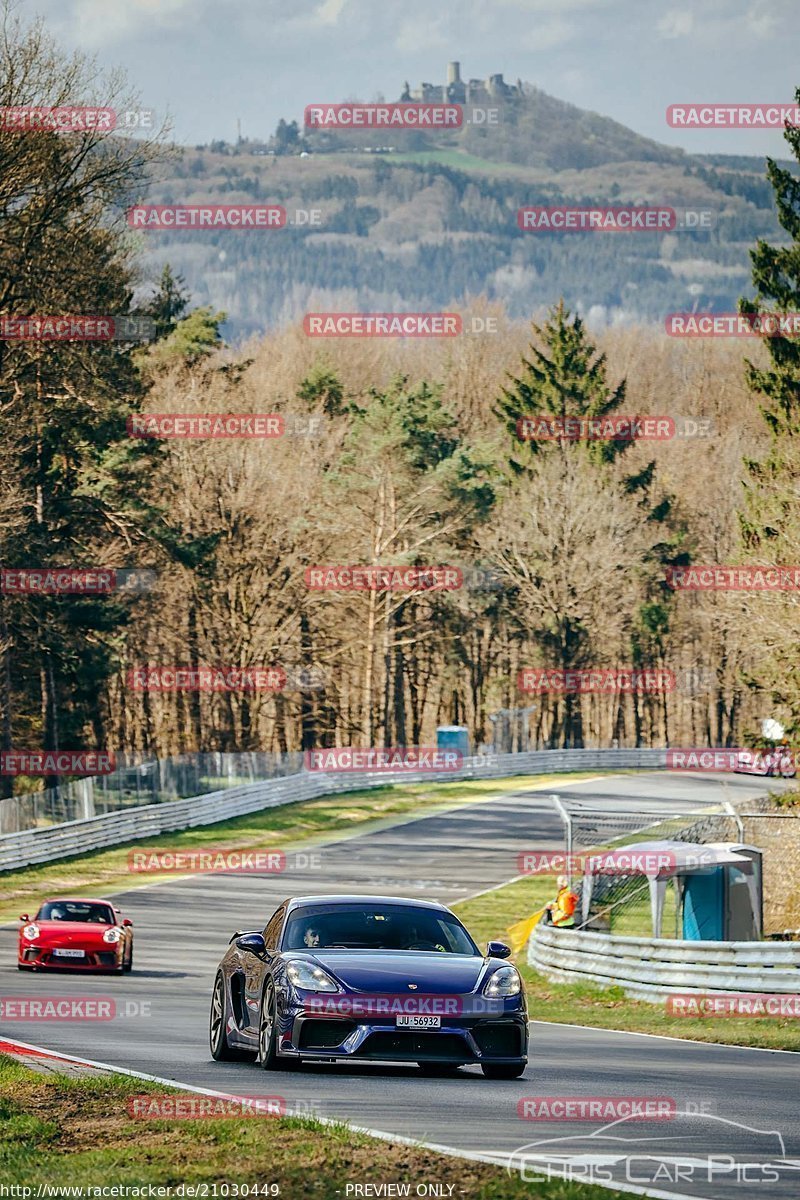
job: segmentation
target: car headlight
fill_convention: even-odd
[[[287,967],[287,976],[291,984],[301,989],[318,992],[339,992],[340,988],[331,976],[320,967],[303,960],[297,960],[289,963]]]
[[[32,923],[24,927],[23,932],[23,936],[30,941],[36,940],[40,934],[40,929],[36,924]]]
[[[118,943],[121,937],[121,933],[119,929],[115,928],[110,928],[103,933],[103,941],[110,944],[114,944]]]
[[[521,981],[518,971],[512,966],[504,966],[495,971],[488,980],[483,990],[483,994],[488,997],[502,997],[518,995],[521,991]]]

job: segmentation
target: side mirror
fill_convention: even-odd
[[[128,928],[133,926],[133,922],[130,919],[126,918],[121,921],[122,927]]]
[[[243,951],[252,953],[259,957],[263,957],[266,951],[266,944],[263,935],[259,933],[253,933],[244,935],[236,939],[235,944],[237,948]]]
[[[19,918],[20,921],[28,923],[30,919],[28,914],[21,914]]]
[[[500,959],[505,959],[511,956],[511,949],[504,943],[497,941],[489,941],[487,945],[487,956]]]

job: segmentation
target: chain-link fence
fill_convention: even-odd
[[[565,825],[565,844],[573,866],[589,854],[606,849],[618,849],[628,844],[641,841],[724,842],[742,842],[741,825],[734,810],[729,806],[700,811],[671,812],[661,807],[636,809],[630,806],[618,809],[585,806],[571,802],[560,805]],[[652,924],[650,891],[647,877],[640,874],[598,874],[593,877],[591,903],[586,929],[631,936],[652,936]],[[669,880],[664,901],[661,937],[680,937],[680,904],[674,880]],[[572,886],[579,896],[578,913],[581,909],[582,877],[573,871]]]
[[[231,753],[209,752],[186,754],[160,759],[140,753],[121,753],[116,756],[116,770],[111,774],[70,781],[56,787],[0,800],[0,833],[12,833],[100,815],[129,808],[196,796],[299,772],[302,765],[302,753],[259,752]]]

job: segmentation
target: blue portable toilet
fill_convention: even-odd
[[[461,726],[439,726],[437,730],[437,749],[458,750],[465,757],[469,755],[469,737],[468,728]]]
[[[685,940],[722,941],[724,936],[724,867],[718,865],[707,872],[685,875],[683,881],[683,924],[682,935]]]
[[[683,939],[688,940],[731,941],[760,940],[763,928],[762,871],[762,853],[755,847],[739,844],[706,844],[709,851],[716,852],[725,860],[698,873],[687,874],[682,877],[683,905]]]

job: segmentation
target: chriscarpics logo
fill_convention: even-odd
[[[562,1185],[552,1194],[566,1195],[563,1184],[589,1184],[652,1196],[710,1196],[751,1200],[757,1195],[796,1196],[800,1170],[796,1157],[787,1158],[784,1137],[774,1126],[759,1128],[746,1118],[752,1098],[730,1099],[728,1107],[738,1115],[730,1118],[708,1112],[705,1103],[695,1097],[597,1097],[533,1098],[522,1100],[521,1118],[536,1122],[537,1137],[510,1154],[507,1170],[529,1183],[545,1181]],[[565,1132],[565,1121],[571,1121],[570,1133]]]

